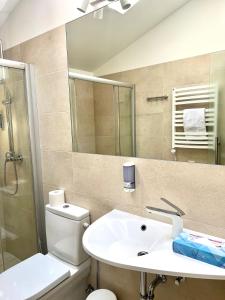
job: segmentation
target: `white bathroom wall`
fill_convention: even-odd
[[[79,17],[83,15],[76,9],[76,5],[79,0],[22,0],[17,6],[15,10],[11,13],[4,25],[0,29],[0,36],[3,41],[4,47],[6,49],[10,48],[23,42],[40,35],[55,28]],[[107,1],[106,1],[101,4],[105,5]],[[91,8],[87,11],[90,12]]]
[[[211,52],[225,49],[225,41],[223,37],[225,36],[225,0],[191,0],[190,2],[160,23],[152,30],[147,33],[141,38],[129,47],[116,56],[96,71],[100,75],[159,63],[203,54]],[[64,1],[60,0],[22,0],[16,8],[10,15],[5,23],[0,29],[0,36],[3,41],[5,50],[10,48],[77,18],[83,15],[76,10],[76,2],[80,0],[68,0]]]
[[[96,75],[103,75],[147,66],[189,57],[195,56],[225,49],[225,0],[192,0],[185,5],[156,26],[139,39],[99,68],[95,72]]]

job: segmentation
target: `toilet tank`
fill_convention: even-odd
[[[90,223],[89,211],[83,208],[73,205],[66,203],[53,207],[49,205],[46,205],[45,213],[46,217],[46,231],[48,252],[67,262],[77,266],[83,262],[88,258],[88,255],[84,252],[82,244],[82,239],[85,229],[84,223]]]

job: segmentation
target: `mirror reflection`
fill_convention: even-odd
[[[184,5],[189,1],[168,1],[164,8],[149,17],[149,13],[154,7],[154,1],[141,0],[128,10],[122,13],[110,5],[101,10],[100,14],[92,13],[67,24],[67,39],[69,74],[73,150],[79,152],[126,156],[134,156],[146,158],[218,164],[225,164],[225,109],[223,101],[225,90],[225,52],[217,52],[171,60],[166,59],[167,50],[163,48],[165,43],[152,36],[153,28],[176,10]],[[152,40],[156,41],[162,48],[157,62],[155,50]],[[179,54],[179,48],[173,51]],[[172,44],[174,37],[169,37]]]
[[[135,156],[134,129],[134,89],[133,85],[117,81],[107,80],[100,80],[96,77],[92,76],[84,77],[77,73],[70,72],[70,88],[72,128],[73,147],[73,151],[79,152],[126,156]]]

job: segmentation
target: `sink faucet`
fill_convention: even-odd
[[[171,207],[175,209],[177,211],[173,211],[159,208],[148,206],[145,208],[147,212],[164,216],[168,217],[172,219],[172,237],[173,239],[177,237],[183,230],[183,221],[181,217],[186,214],[182,211],[182,210],[168,200],[164,198],[160,198],[163,202],[167,204]]]

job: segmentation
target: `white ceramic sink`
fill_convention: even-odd
[[[171,225],[150,219],[141,217],[118,210],[113,210],[96,221],[87,229],[83,237],[83,245],[86,252],[93,257],[98,260],[114,266],[142,272],[147,272],[157,274],[198,278],[217,279],[225,280],[225,269],[213,266],[184,256],[173,252],[172,248],[171,229]],[[146,251],[148,254],[141,256],[136,255],[141,251]],[[142,231],[142,225],[146,225],[146,230]],[[199,234],[200,233],[187,230],[183,231]],[[215,239],[215,237],[210,236],[210,238]],[[207,234],[203,236],[209,237]]]

